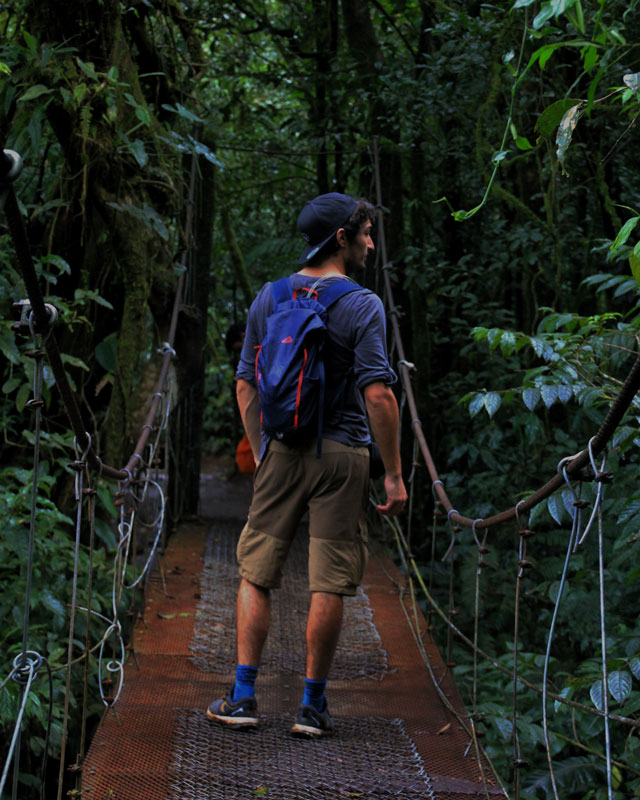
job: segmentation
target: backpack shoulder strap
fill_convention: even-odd
[[[341,297],[346,294],[352,292],[365,290],[362,286],[353,282],[344,280],[336,280],[321,290],[319,294],[319,302],[327,309]]]
[[[293,295],[293,291],[289,277],[287,276],[272,283],[271,290],[274,303],[274,308],[281,303],[291,299]]]

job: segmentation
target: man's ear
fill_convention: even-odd
[[[347,243],[345,228],[339,228],[335,235],[336,235],[336,239],[340,247],[345,247]]]

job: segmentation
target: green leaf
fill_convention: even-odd
[[[557,386],[557,395],[558,399],[562,404],[566,404],[572,399],[573,395],[573,391],[572,386],[565,384],[561,384]]]
[[[471,417],[476,416],[479,411],[484,407],[484,393],[476,393],[469,405],[469,412]]]
[[[598,51],[596,45],[590,45],[583,48],[581,52],[583,60],[584,67],[587,72],[590,72],[597,62],[599,57]]]
[[[0,322],[0,351],[8,360],[14,364],[20,363],[20,352],[16,344],[14,335],[10,328],[10,322]]]
[[[619,231],[610,247],[611,252],[614,253],[624,245],[640,219],[640,216],[634,216],[627,220]]]
[[[500,347],[503,355],[507,356],[511,355],[514,351],[516,347],[516,339],[515,334],[511,331],[505,331],[502,335],[500,341]]]
[[[56,596],[48,589],[44,589],[40,591],[40,598],[44,606],[52,612],[56,616],[61,619],[65,619],[65,610],[64,606]]]
[[[558,398],[558,387],[554,385],[545,384],[540,387],[541,397],[544,404],[547,408],[550,408]]]
[[[630,660],[629,667],[633,675],[640,681],[640,658],[635,657]]]
[[[71,275],[71,268],[67,261],[61,257],[54,254],[43,256],[40,260],[42,264],[51,264],[57,267],[60,274],[64,274]]]
[[[92,80],[96,81],[98,80],[98,76],[95,70],[94,64],[91,62],[83,62],[80,58],[76,58],[77,63],[83,73]]]
[[[503,333],[501,329],[497,328],[491,328],[488,332],[487,336],[491,349],[494,350],[500,343]]]
[[[630,674],[626,670],[614,671],[609,674],[607,680],[609,690],[614,698],[620,703],[623,703],[630,694],[632,687],[632,679]]]
[[[534,29],[537,30],[541,28],[553,15],[553,8],[552,10],[551,5],[548,1],[547,4],[543,6],[541,10],[534,19],[532,24]]]
[[[95,351],[96,361],[109,373],[115,373],[117,362],[117,354],[118,340],[117,333],[114,332],[108,336],[96,346]]]
[[[582,112],[582,104],[580,103],[568,109],[563,116],[558,129],[556,137],[557,157],[561,165],[563,165],[567,149],[571,142],[572,136]]]
[[[162,108],[177,114],[187,120],[193,122],[202,122],[202,119],[192,112],[177,102],[175,107],[167,104],[163,104]]]
[[[79,358],[66,353],[63,353],[61,357],[63,362],[72,366],[78,367],[88,372],[89,368],[84,361]]]
[[[559,692],[559,696],[565,699],[571,699],[573,695],[574,690],[574,686],[566,686]],[[561,710],[568,708],[567,705],[558,700],[554,701],[554,710],[556,714]]]
[[[16,408],[20,413],[24,408],[29,398],[31,392],[31,388],[29,384],[25,383],[19,388],[16,398]]]
[[[549,587],[548,593],[551,600],[554,605],[558,603],[559,595],[560,591],[561,583],[560,581],[554,581]],[[565,597],[569,590],[569,582],[565,581],[563,588],[563,594]]]
[[[537,356],[542,356],[546,346],[543,340],[536,337],[532,337],[530,341],[532,347]]]
[[[562,491],[562,498],[563,504],[569,515],[569,517],[573,519],[576,511],[576,507],[574,504],[575,500],[575,496],[571,490],[567,488]]]
[[[50,89],[43,85],[37,83],[37,85],[30,87],[23,95],[18,98],[17,102],[26,102],[33,99],[37,98],[45,94],[51,93],[55,90]]]
[[[490,417],[494,415],[500,406],[502,401],[500,395],[494,392],[490,392],[485,395],[484,400],[484,405],[486,410]]]
[[[536,1],[534,0],[516,0],[516,1],[513,6],[513,9],[525,8],[531,5]]]
[[[136,139],[132,142],[128,142],[128,146],[129,150],[132,154],[140,167],[144,167],[148,162],[148,156],[145,149],[144,143],[140,139]]]
[[[525,405],[530,411],[533,411],[537,404],[540,398],[540,390],[536,387],[532,387],[530,388],[525,388],[522,393],[522,398]]]
[[[526,137],[520,136],[516,136],[515,141],[516,147],[520,150],[524,151],[533,149],[533,147]]]
[[[628,73],[623,76],[623,81],[625,85],[637,93],[640,92],[640,73]]]
[[[566,98],[555,102],[546,108],[539,117],[535,125],[534,130],[542,136],[550,136],[558,126],[566,112],[571,108],[580,103],[580,99]]]
[[[557,495],[553,494],[548,498],[547,503],[547,507],[550,514],[557,524],[560,525],[562,524],[562,508]]]
[[[603,710],[604,701],[603,694],[603,688],[601,680],[596,680],[592,685],[590,691],[590,697],[595,707],[600,710]]]

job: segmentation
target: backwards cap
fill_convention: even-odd
[[[299,265],[305,264],[317,254],[325,244],[327,244],[339,229],[344,226],[357,206],[357,200],[347,195],[333,192],[319,196],[308,202],[299,215],[297,222],[297,227],[307,244],[299,260]]]

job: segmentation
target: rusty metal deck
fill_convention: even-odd
[[[186,521],[169,541],[163,561],[165,582],[154,576],[147,593],[144,619],[135,627],[134,658],[129,658],[117,712],[107,711],[94,737],[83,768],[82,799],[89,800],[244,800],[259,797],[275,800],[331,800],[342,797],[460,800],[504,796],[492,779],[484,783],[467,735],[437,695],[397,596],[400,575],[388,559],[377,555],[369,560],[361,596],[345,618],[367,623],[355,626],[366,640],[358,646],[358,634],[346,634],[341,644],[345,658],[355,649],[378,666],[363,677],[340,665],[340,652],[336,656],[338,679],[329,680],[327,695],[336,727],[335,737],[311,742],[292,738],[288,731],[302,694],[303,679],[287,660],[267,657],[268,668],[261,670],[256,687],[262,726],[255,732],[232,731],[206,721],[205,710],[210,701],[224,694],[233,679],[229,648],[233,649],[233,586],[221,612],[211,621],[212,603],[220,604],[215,582],[217,556],[228,562],[228,548],[212,547],[210,542],[240,533],[251,487],[246,480],[226,482],[208,476],[203,483],[201,518]],[[436,648],[425,634],[424,642],[432,665],[449,700],[461,714],[465,709]],[[283,592],[280,599],[273,593],[274,616],[292,614],[290,630],[297,631],[303,610],[291,604],[291,593]],[[278,653],[277,628],[268,646]],[[285,619],[280,626],[280,636],[289,627]]]

